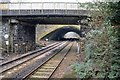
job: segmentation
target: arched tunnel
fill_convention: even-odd
[[[59,28],[53,31],[41,38],[41,40],[47,40],[45,39],[50,40],[58,41],[71,40],[79,40],[79,38],[80,37],[82,37],[82,33],[79,29],[72,26],[65,26],[61,28]],[[75,35],[79,35],[79,37],[78,38],[73,38],[75,37],[71,38],[73,37],[69,38],[71,37],[67,38],[69,39],[65,38],[65,34],[70,33],[68,32],[72,32],[76,34],[73,35],[77,34]],[[70,35],[71,34],[69,34],[69,35]]]

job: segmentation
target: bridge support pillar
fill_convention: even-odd
[[[1,42],[0,40],[1,44],[1,49],[2,53],[5,52],[6,53],[10,52],[10,47],[9,42],[10,44],[10,40],[9,37],[10,39],[9,35],[10,31],[8,30],[10,30],[9,21],[8,19],[4,19],[0,21],[1,25],[0,24],[1,31],[1,35],[0,33],[1,37]]]
[[[2,20],[0,18],[0,58],[2,58]]]
[[[2,24],[3,28],[2,27],[3,35],[3,46],[2,46],[5,52],[10,53],[18,53],[22,54],[35,49],[35,25],[31,25],[27,23],[23,23],[15,20],[7,20],[9,21],[5,21],[1,22],[4,24]]]

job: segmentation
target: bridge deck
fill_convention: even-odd
[[[1,10],[0,12],[0,16],[16,16],[29,15],[34,15],[32,16],[37,15],[66,15],[77,16],[81,15],[86,16],[88,15],[88,12],[85,10],[54,10],[56,9],[52,10],[48,9],[49,10],[42,10],[37,9],[33,10]]]
[[[84,9],[86,8],[80,7],[80,4],[78,3],[66,3],[60,2],[62,3],[58,2],[60,3],[56,2],[58,3],[52,2],[54,3],[50,2],[49,3],[47,2],[32,2],[34,3],[30,2],[18,2],[14,3],[0,3],[0,16],[12,16],[27,15],[88,15],[88,11],[86,10]]]

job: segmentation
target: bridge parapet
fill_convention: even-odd
[[[82,9],[86,10],[86,8],[85,7],[81,7],[79,3],[73,3],[59,2],[14,2],[10,3],[11,2],[7,3],[0,3],[0,5],[6,5],[6,6],[5,10],[7,7],[7,9],[12,10],[18,10],[23,9],[21,10],[26,9],[24,10],[28,9],[32,10],[30,9],[66,9],[64,10],[68,9],[66,10],[71,9],[69,10],[73,9],[76,10],[80,9],[84,10]],[[2,10],[4,10],[4,9],[3,7]]]
[[[7,15],[38,15],[42,14],[40,15],[45,14],[43,15],[47,14],[51,14],[66,15],[88,15],[88,11],[83,7],[82,6],[81,8],[79,3],[72,3],[56,2],[16,2],[12,3],[0,3],[0,6],[2,6],[0,9],[1,13],[0,15],[4,15],[2,16]]]

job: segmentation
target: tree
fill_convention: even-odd
[[[110,3],[110,8],[111,12],[110,10],[111,14],[110,17],[111,23],[113,27],[112,29],[112,33],[110,37],[112,46],[112,54],[111,52],[112,58],[111,56],[112,65],[109,73],[109,77],[113,78],[118,77],[120,77],[120,15],[119,17],[120,11],[120,1],[116,3]]]
[[[120,36],[119,31],[120,33],[120,27],[115,27],[120,25],[120,15],[119,17],[120,11],[120,2],[97,2],[93,4],[89,3],[87,5],[91,8],[93,9],[94,8],[99,10],[95,13],[92,13],[92,22],[91,26],[94,27],[94,30],[92,30],[88,33],[86,37],[85,48],[86,59],[85,62],[78,64],[76,64],[75,69],[75,70],[78,74],[80,78],[113,78],[120,77],[120,60],[119,62],[120,56]]]

